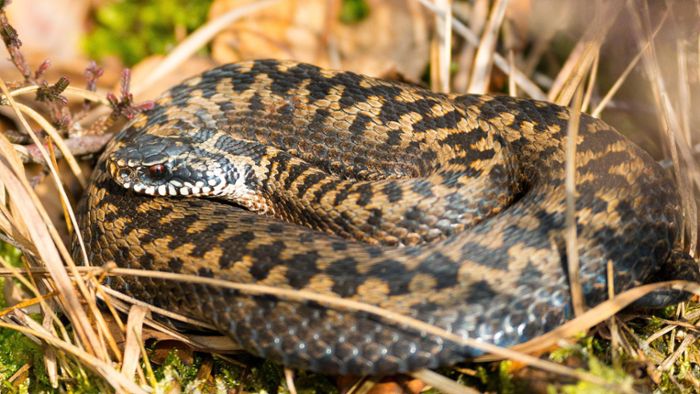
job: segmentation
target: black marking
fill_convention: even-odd
[[[325,131],[327,128],[326,121],[331,115],[330,111],[323,109],[317,109],[314,113],[313,118],[309,122],[307,126],[309,130],[309,132],[321,135],[326,134]]]
[[[274,223],[270,223],[267,227],[268,232],[272,234],[279,234],[283,233],[285,229],[285,225],[282,223],[272,222]]]
[[[229,114],[234,112],[236,108],[234,101],[230,100],[226,101],[220,102],[217,104],[221,107],[220,108],[223,113],[227,113]]]
[[[245,231],[220,241],[220,247],[222,248],[223,252],[219,259],[219,265],[220,269],[227,269],[235,263],[241,261],[248,251],[248,244],[256,237],[254,232],[250,231]]]
[[[249,225],[253,225],[257,223],[258,218],[257,215],[255,215],[249,214],[251,215],[241,215],[238,219],[239,222],[245,224]]]
[[[215,222],[210,224],[199,233],[196,242],[194,242],[195,247],[191,251],[190,255],[194,257],[203,257],[208,252],[216,248],[219,242],[217,236],[227,229],[229,227],[224,223],[217,223]],[[187,236],[182,238],[188,238]]]
[[[217,138],[214,143],[214,147],[221,150],[228,151],[232,147],[236,145],[236,141],[231,135],[227,134],[221,133]],[[212,153],[207,152],[208,156]]]
[[[182,266],[183,268],[184,262],[178,257],[172,257],[168,262],[168,266],[170,270],[176,273],[177,273],[181,272]]]
[[[444,310],[444,305],[428,301],[425,301],[411,308],[417,313],[419,319],[421,316],[432,317],[435,313],[439,311]]]
[[[385,195],[390,203],[395,203],[399,201],[403,198],[403,192],[400,185],[394,181],[388,181],[381,190]]]
[[[612,174],[608,174],[608,170],[612,167],[620,165],[625,163],[629,163],[632,159],[630,153],[626,151],[617,151],[608,153],[600,157],[592,159],[578,169],[580,174],[606,174],[603,176],[612,176]],[[605,148],[609,150],[609,147]]]
[[[316,263],[319,259],[319,255],[317,251],[312,251],[301,254],[296,254],[290,258],[286,264],[288,268],[286,276],[290,285],[295,288],[300,289],[306,287],[313,276],[321,272]]]
[[[298,238],[299,243],[304,244],[313,244],[317,236],[317,233],[310,231],[306,231],[308,232],[302,232],[299,236],[299,240]]]
[[[479,159],[489,159],[493,157],[494,151],[489,149],[485,150],[478,150],[471,147],[480,141],[480,140],[487,139],[488,135],[484,130],[478,127],[467,132],[453,132],[448,134],[442,141],[443,144],[451,147],[456,152],[466,152],[468,158],[472,160]]]
[[[458,264],[448,257],[439,252],[434,252],[428,256],[420,263],[416,269],[417,272],[429,275],[436,279],[436,289],[442,289],[456,286],[459,282],[459,264]]]
[[[502,270],[505,273],[508,268],[508,264],[510,257],[508,254],[508,247],[511,245],[504,245],[503,247],[494,249],[483,247],[485,246],[472,242],[466,242],[462,247],[462,256],[480,256],[477,258],[473,259],[475,263],[487,266],[492,269]]]
[[[280,241],[275,241],[269,245],[260,245],[250,253],[254,260],[253,264],[249,271],[256,280],[261,280],[265,279],[273,268],[281,264],[281,260],[280,256],[285,248],[284,242]]]
[[[392,99],[386,102],[378,116],[378,119],[381,124],[386,124],[392,121],[399,121],[402,116],[409,113],[413,113],[424,114],[429,112],[430,108],[439,102],[436,98],[430,97],[427,97],[408,103],[397,101]],[[416,129],[414,126],[414,132],[423,132],[428,129]]]
[[[357,270],[357,261],[351,257],[346,257],[341,259],[334,261],[326,268],[325,273],[327,274],[333,279],[334,283],[331,290],[342,297],[350,297],[356,294],[356,288],[366,280],[361,276]]]
[[[487,303],[493,301],[498,294],[489,284],[486,280],[482,280],[473,283],[470,285],[464,298],[471,303]]]
[[[437,117],[430,117],[424,114],[422,119],[413,124],[413,129],[420,131],[427,131],[440,128],[449,129],[457,129],[460,121],[465,118],[462,111],[457,109],[453,109]]]
[[[249,110],[253,112],[266,112],[266,108],[262,101],[262,98],[259,92],[255,91],[250,99],[249,104]]]
[[[405,266],[400,261],[392,259],[381,260],[378,264],[372,266],[368,273],[369,276],[378,278],[386,283],[389,287],[389,295],[407,294],[409,290],[410,279],[414,276],[409,274]]]
[[[335,241],[331,242],[331,247],[333,251],[338,252],[347,250],[348,245],[346,241],[342,240],[337,240],[339,241]]]
[[[375,208],[371,209],[370,208],[369,215],[367,222],[368,224],[376,228],[378,228],[382,222],[383,213],[381,209]]]
[[[367,115],[363,113],[358,113],[352,123],[348,129],[352,134],[354,138],[358,138],[362,137],[364,133],[367,128],[367,125],[371,123],[371,118]]]
[[[127,247],[122,246],[118,246],[116,250],[116,256],[114,257],[121,257],[114,260],[121,262],[130,262],[131,260],[131,249]],[[130,268],[129,267],[128,263],[127,265],[121,265],[124,267]]]
[[[182,83],[173,87],[169,90],[169,94],[172,98],[172,102],[180,102],[187,105],[187,99],[190,98],[193,88],[193,87],[188,85],[187,81],[184,83]],[[197,84],[206,83],[206,78],[202,78],[202,80]],[[165,107],[160,107],[166,110],[168,109]],[[151,112],[148,113],[150,118]]]
[[[440,175],[442,179],[442,184],[450,188],[455,188],[459,186],[459,180],[464,176],[476,177],[482,172],[474,170],[468,171],[455,171],[449,170],[451,171],[441,171]]]
[[[411,190],[415,193],[423,197],[429,198],[434,196],[432,189],[432,183],[425,179],[415,179],[411,184]]]
[[[123,214],[115,213],[109,213],[105,215],[105,222],[113,222],[123,216],[132,219],[124,225],[123,233],[126,237],[133,231],[142,228],[143,224],[141,220],[139,220],[140,216],[138,212],[141,204],[135,204],[127,208],[125,207]],[[158,223],[165,217],[172,213],[173,209],[168,206],[160,206],[159,209],[153,207],[148,209],[149,215],[149,222]],[[148,196],[138,195],[134,194],[135,200],[141,200],[148,205]],[[123,193],[123,189],[116,189],[119,191]],[[109,190],[110,194],[115,191]],[[112,183],[109,184],[116,186]]]
[[[357,205],[364,207],[371,202],[373,195],[373,191],[371,183],[363,183],[357,187],[355,191],[358,195],[357,201]]]
[[[171,221],[164,229],[183,229],[190,228],[193,224],[199,220],[199,215],[195,213],[191,213],[181,218],[176,219]],[[179,236],[182,234],[178,234],[178,236],[173,236],[168,244],[168,248],[172,250],[176,249],[181,246],[189,242],[191,240],[185,236]],[[192,212],[196,212],[194,209]],[[149,211],[149,216],[151,213]]]
[[[369,246],[365,249],[368,254],[370,258],[377,258],[383,254],[383,251],[381,247],[375,246]]]
[[[252,72],[248,73],[239,73],[232,77],[232,88],[234,92],[240,94],[250,89],[250,87],[255,81],[255,74]]]
[[[284,186],[285,190],[290,190],[292,186],[301,175],[305,173],[308,168],[308,165],[299,163],[291,163],[287,160],[288,166],[287,171],[283,172],[287,175],[286,179],[284,181]]]
[[[295,78],[290,78],[290,75],[287,73],[271,72],[273,73],[268,73],[268,77],[272,80],[270,87],[271,92],[276,95],[286,97],[289,91],[298,86],[299,80]]]
[[[203,277],[211,278],[214,276],[212,271],[210,268],[206,267],[200,267],[197,271],[197,275]]]
[[[314,193],[313,197],[313,201],[316,205],[320,203],[322,198],[329,192],[333,190],[337,187],[337,182],[329,182],[320,186]]]
[[[167,111],[169,107],[161,105],[156,105],[150,110],[143,114],[148,116],[148,123],[146,127],[148,127],[148,125],[160,123],[166,121],[168,118]],[[127,135],[132,134],[143,129],[131,126],[125,129],[122,135]],[[178,87],[172,88],[174,89]],[[188,92],[189,95],[189,89]]]
[[[345,184],[339,191],[338,189],[333,203],[336,207],[337,206],[341,205],[343,201],[345,201],[350,194],[350,189],[352,188],[352,184]]]
[[[309,69],[309,73],[311,73],[315,77],[308,76],[311,78],[311,82],[306,86],[309,91],[307,98],[310,104],[311,104],[319,100],[325,99],[330,91],[336,84],[332,82],[319,74],[321,73],[317,70],[313,70]]]
[[[539,286],[543,276],[543,273],[529,260],[526,266],[520,273],[517,283],[518,286],[533,286],[533,284],[537,284]]]
[[[392,129],[387,132],[387,135],[386,144],[390,146],[396,146],[400,144],[401,142],[402,130]]]
[[[324,79],[321,75],[321,69],[317,66],[305,63],[298,63],[292,67],[287,70],[287,75],[294,76],[300,80],[308,78],[314,81]]]
[[[306,174],[301,184],[296,186],[298,190],[297,193],[297,198],[301,199],[304,195],[312,186],[320,183],[324,179],[329,176],[323,172],[317,171],[313,171]],[[330,182],[331,184],[334,182]]]
[[[582,114],[581,120],[581,124],[579,132],[582,134],[586,134],[586,137],[578,144],[577,149],[583,152],[589,151],[595,153],[608,153],[611,145],[625,140],[620,134],[611,129],[598,129],[592,134],[586,131],[587,126],[598,121]],[[566,131],[566,127],[562,130]]]

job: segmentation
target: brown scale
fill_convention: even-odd
[[[508,347],[552,330],[572,317],[564,247],[564,145],[569,111],[553,104],[507,97],[439,95],[420,88],[297,63],[269,60],[239,63],[216,68],[171,89],[153,110],[141,115],[114,140],[98,164],[80,210],[81,227],[91,263],[178,272],[338,296],[367,303],[429,323],[460,336]],[[248,294],[212,286],[163,280],[119,277],[109,283],[116,288],[160,307],[210,322],[252,353],[295,367],[336,374],[383,375],[453,364],[480,351],[398,325],[378,316],[323,305]],[[588,307],[607,299],[606,266],[613,261],[615,292],[660,279],[697,279],[697,267],[669,258],[676,240],[680,208],[676,189],[655,162],[645,153],[600,121],[582,114],[577,151],[577,215],[580,275]],[[103,164],[106,156],[141,133],[177,132],[178,119],[268,145],[270,202],[278,216],[301,223],[322,221],[316,228],[354,235],[364,240],[396,238],[396,244],[436,240],[399,248],[370,244],[262,216],[222,201],[193,198],[152,197],[128,192],[113,183]],[[477,219],[453,222],[461,231],[431,233],[439,219],[485,207]],[[429,192],[443,197],[424,203],[420,217],[429,219],[411,229],[400,219]],[[667,293],[647,300],[652,305],[666,304],[683,297]],[[383,212],[379,228],[368,226],[370,207]],[[337,222],[342,212],[356,221]],[[478,139],[467,135],[481,129]]]

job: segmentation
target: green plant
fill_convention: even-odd
[[[101,59],[107,56],[117,56],[128,65],[132,65],[149,55],[165,53],[177,43],[178,39],[202,25],[206,19],[211,0],[156,0],[152,1],[126,0],[118,0],[98,8],[95,12],[95,27],[84,41],[84,48],[89,56],[96,59]]]

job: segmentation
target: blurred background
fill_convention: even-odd
[[[401,78],[412,82],[431,85],[430,67],[439,59],[434,53],[440,31],[440,10],[451,4],[454,18],[461,22],[478,41],[474,43],[455,32],[449,41],[449,82],[440,84],[457,93],[508,92],[508,72],[492,66],[486,80],[474,82],[475,56],[485,30],[496,27],[492,50],[512,62],[542,92],[549,92],[576,46],[597,23],[603,34],[590,108],[602,97],[639,53],[649,31],[658,29],[654,43],[659,68],[666,80],[664,85],[670,99],[691,94],[690,101],[697,103],[699,6],[696,0],[671,1],[619,1],[619,7],[603,7],[600,1],[520,0],[500,1],[416,0],[278,0],[230,24],[159,84],[139,95],[141,99],[153,98],[170,84],[214,65],[254,58],[290,58],[327,67],[351,70],[370,75]],[[132,84],[137,84],[159,60],[200,26],[232,10],[257,2],[252,0],[34,0],[12,2],[7,11],[9,21],[16,29],[23,44],[22,49],[30,64],[35,66],[48,59],[52,64],[50,74],[67,75],[73,83],[80,84],[89,61],[94,60],[106,71],[99,81],[100,88],[111,89],[117,84],[122,67],[133,67]],[[606,107],[606,119],[621,124],[623,131],[639,130],[649,137],[659,134],[654,119],[655,104],[646,67],[640,61],[630,73],[619,92]],[[10,80],[17,76],[10,62],[0,63],[0,76]],[[698,125],[699,111],[687,111],[689,124]],[[674,109],[692,108],[691,104],[674,103]],[[601,9],[614,13],[602,16]]]

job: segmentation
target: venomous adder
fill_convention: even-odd
[[[445,95],[404,84],[287,61],[263,60],[226,65],[206,72],[171,89],[157,101],[154,108],[137,117],[116,136],[99,161],[79,214],[90,262],[190,274],[332,295],[374,305],[435,325],[460,336],[504,346],[516,344],[553,329],[572,317],[563,232],[565,219],[565,142],[569,113],[566,108],[539,101],[480,95]],[[142,300],[213,324],[250,352],[295,367],[336,374],[388,374],[455,363],[480,352],[371,314],[212,286],[154,278],[114,277],[109,284]],[[613,261],[615,292],[663,278],[695,278],[697,268],[682,269],[670,258],[680,223],[679,196],[658,165],[645,153],[601,121],[582,114],[577,144],[576,201],[580,276],[586,303],[591,307],[607,298],[606,265]]]

